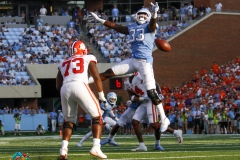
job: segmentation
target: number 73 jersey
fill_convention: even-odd
[[[88,84],[88,67],[90,62],[92,61],[96,63],[97,63],[97,60],[95,56],[91,55],[75,55],[65,60],[61,63],[59,64],[58,68],[60,71],[63,77],[63,83],[65,83],[75,81],[83,82],[87,84]]]

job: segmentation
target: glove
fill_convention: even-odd
[[[98,92],[99,96],[99,100],[104,103],[106,103],[106,101],[103,91],[102,92]]]
[[[157,13],[159,9],[159,7],[157,1],[155,6],[151,1],[152,9],[152,17],[153,19],[157,18]]]
[[[157,1],[155,6],[151,1],[152,9],[153,14],[154,12],[158,12],[159,8],[158,3]]]
[[[106,20],[104,20],[98,17],[98,15],[92,12],[89,13],[94,17],[95,21],[96,20],[103,24]]]

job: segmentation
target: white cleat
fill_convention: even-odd
[[[134,152],[138,151],[142,152],[143,150],[143,152],[147,151],[147,147],[145,146],[140,146],[134,149],[132,149],[130,150]]]
[[[170,122],[168,118],[166,116],[165,119],[164,119],[159,123],[161,123],[160,132],[165,132],[170,124]]]
[[[60,151],[60,155],[59,160],[66,160],[67,159],[67,155],[68,149],[66,148],[61,148]]]
[[[174,134],[178,140],[178,143],[181,144],[182,144],[183,141],[182,130],[175,130],[175,134]]]
[[[82,148],[82,144],[80,142],[79,144],[78,142],[77,147]]]
[[[95,147],[97,146],[91,148],[93,149],[90,150],[90,154],[93,156],[103,159],[106,159],[108,157],[101,151],[100,147]]]

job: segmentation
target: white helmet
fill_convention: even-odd
[[[136,19],[138,23],[138,24],[142,24],[150,21],[151,15],[150,11],[146,8],[141,8],[141,10],[140,8],[136,14]]]
[[[113,92],[109,92],[107,95],[107,100],[111,105],[112,103],[112,105],[116,103],[117,99],[117,95]]]

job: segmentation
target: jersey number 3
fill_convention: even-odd
[[[62,66],[63,68],[66,64],[66,69],[64,75],[65,77],[69,75],[69,70],[71,62],[75,63],[76,62],[75,68],[74,66],[72,69],[72,73],[77,74],[79,74],[83,72],[84,70],[84,62],[82,58],[75,58],[71,60],[67,60],[62,63]]]

